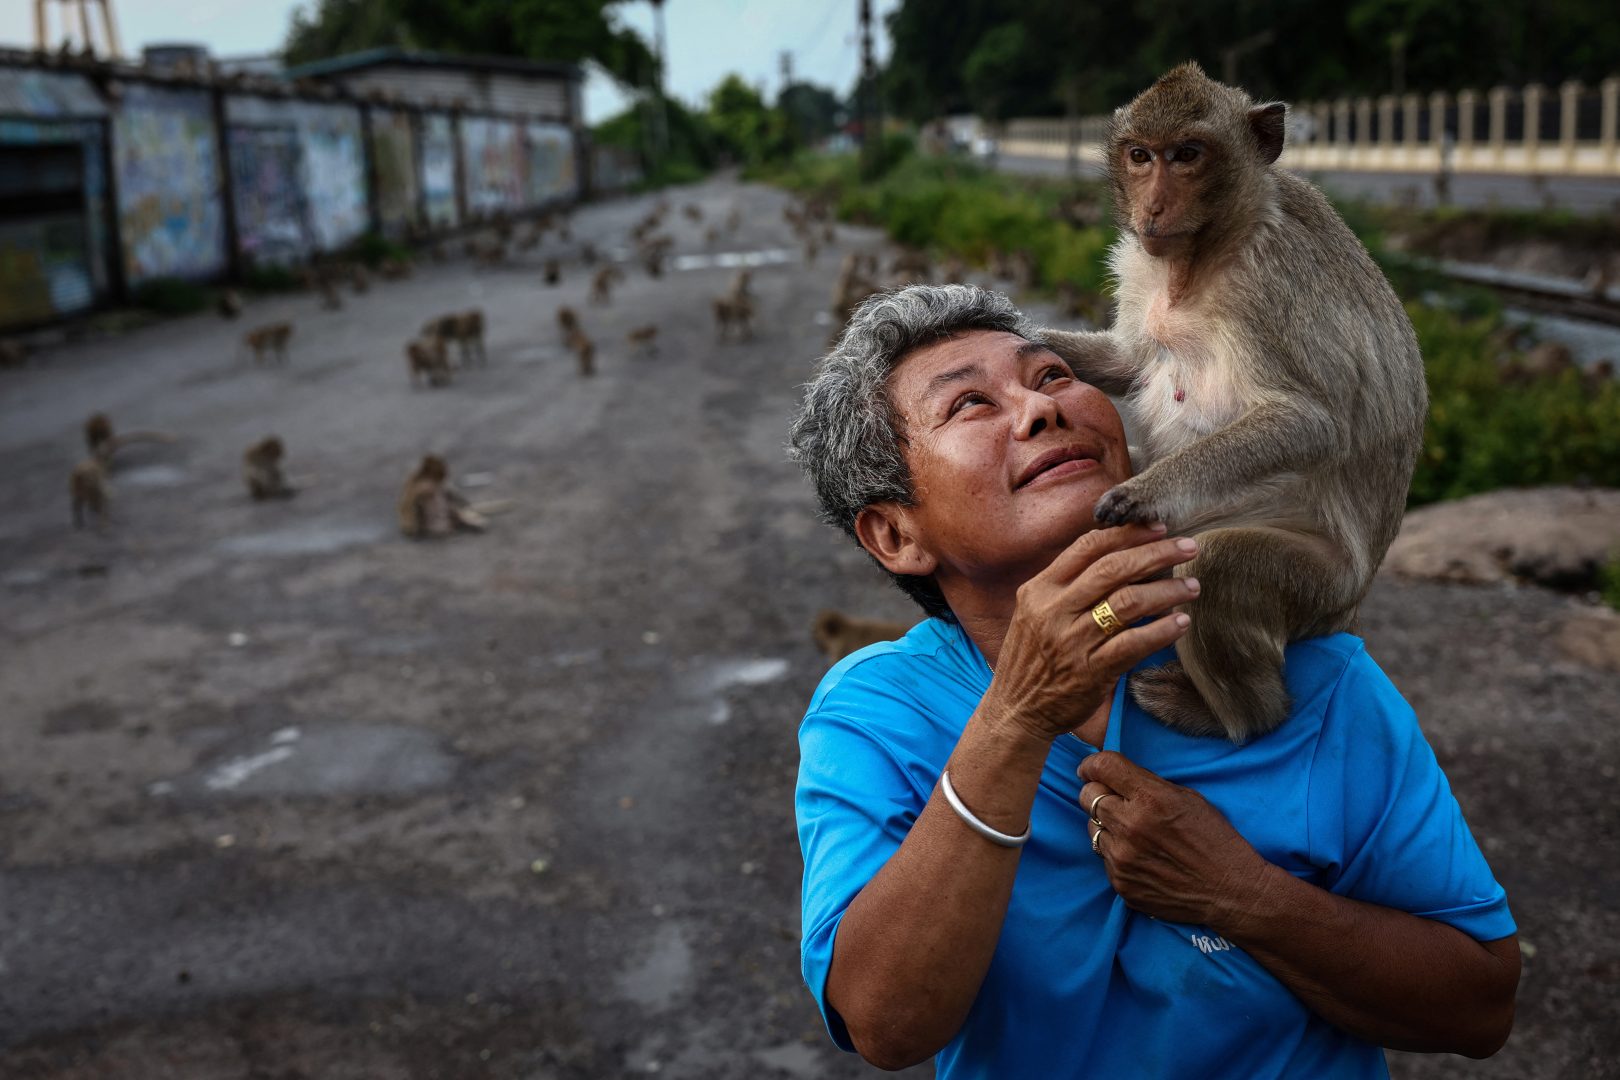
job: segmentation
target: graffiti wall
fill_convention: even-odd
[[[574,145],[571,131],[566,126],[557,124],[530,123],[527,127],[528,168],[527,173],[529,205],[535,206],[559,199],[573,197],[577,192],[578,182],[576,177]]]
[[[100,121],[41,122],[0,119],[0,255],[0,325],[42,320],[88,308],[111,289],[109,260],[112,248],[107,201],[107,174]]]
[[[478,215],[520,210],[527,205],[527,158],[523,126],[513,121],[468,117],[463,117],[460,124],[466,185],[466,201],[469,214]]]
[[[299,245],[295,254],[339,249],[368,229],[364,147],[359,109],[353,106],[249,97],[230,97],[226,104],[227,123],[232,131],[233,179],[238,207],[251,203],[265,214],[253,227],[276,242],[296,231]],[[238,145],[245,154],[256,155],[248,180],[234,173]],[[282,136],[259,135],[239,141],[234,134],[238,129],[290,133]],[[296,183],[286,184],[289,156],[296,158]],[[239,218],[238,228],[245,238],[249,227]],[[284,185],[287,191],[277,198],[273,188]],[[244,194],[243,185],[249,181],[258,186]],[[296,220],[296,230],[286,225],[289,215]]]
[[[301,188],[301,145],[297,130],[291,127],[261,127],[231,126],[228,139],[239,248],[249,263],[293,263],[312,251],[313,239],[308,225]]]
[[[372,112],[370,119],[370,150],[376,173],[379,224],[385,233],[395,236],[405,234],[417,220],[419,192],[412,118],[408,113],[377,109]]]
[[[301,124],[304,192],[314,233],[323,250],[333,250],[343,246],[367,230],[369,224],[364,149],[358,109],[341,106],[305,105],[306,120]]]
[[[130,82],[122,86],[122,98],[113,120],[113,157],[118,179],[118,226],[123,245],[125,278],[131,286],[160,277],[204,277],[220,273],[227,263],[211,97],[206,91],[165,88]]]
[[[459,218],[456,197],[456,146],[452,122],[448,116],[428,113],[422,117],[420,132],[420,179],[425,217],[428,225],[436,228],[451,227],[457,224]]]

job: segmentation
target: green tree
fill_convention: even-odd
[[[312,14],[301,7],[293,9],[283,52],[284,60],[290,67],[364,49],[386,46],[408,47],[412,44],[409,33],[400,19],[394,0],[319,0]]]
[[[759,92],[736,74],[728,74],[710,94],[708,112],[709,120],[721,145],[737,159],[747,164],[755,164],[792,153],[792,137],[782,112],[767,108]]]
[[[614,8],[625,0],[396,0],[320,0],[312,16],[300,8],[294,12],[285,49],[288,63],[301,63],[360,49],[389,45],[407,45],[432,51],[517,57],[562,62],[596,61],[620,82],[633,87],[656,86],[657,62],[647,44],[633,31],[616,24]]]
[[[810,145],[825,137],[837,129],[840,117],[844,111],[838,97],[829,89],[806,82],[795,82],[783,88],[778,97],[776,108],[782,113],[796,143],[800,145]]]

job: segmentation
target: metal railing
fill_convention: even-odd
[[[1596,89],[1567,81],[1554,92],[1535,83],[1521,88],[1497,87],[1483,94],[1475,92],[1391,95],[1299,104],[1290,107],[1288,137],[1281,164],[1292,169],[1430,173],[1445,172],[1620,177],[1620,78],[1606,78]],[[1095,167],[1103,162],[1108,117],[1094,116],[1077,119],[1013,119],[1002,128],[998,151],[1007,156],[1073,159]]]

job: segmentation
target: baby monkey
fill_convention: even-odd
[[[483,516],[471,510],[466,499],[449,484],[447,463],[440,456],[425,455],[408,478],[400,496],[397,509],[401,533],[412,540],[448,536],[458,530],[483,531],[487,522]]]
[[[1107,167],[1120,234],[1108,260],[1118,287],[1112,329],[1101,332],[1044,331],[1042,336],[1082,380],[1123,399],[1137,439],[1135,477],[1103,494],[1094,515],[1106,525],[1163,521],[1176,533],[1197,534],[1201,551],[1176,574],[1197,576],[1202,586],[1189,631],[1176,645],[1179,662],[1133,675],[1130,689],[1142,706],[1174,729],[1244,742],[1282,724],[1291,708],[1281,672],[1286,643],[1347,630],[1400,524],[1426,415],[1425,375],[1417,340],[1402,305],[1361,244],[1314,185],[1274,165],[1283,149],[1285,108],[1213,81],[1191,62],[1171,71],[1111,118]]]
[[[451,382],[451,371],[444,337],[436,335],[423,335],[407,343],[405,348],[411,385],[415,388],[422,379],[431,387],[443,387]]]
[[[252,498],[256,501],[277,498],[287,498],[296,494],[296,489],[289,484],[282,472],[281,463],[285,452],[282,440],[272,435],[260,440],[249,447],[243,455],[243,477]]]

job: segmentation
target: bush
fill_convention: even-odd
[[[264,263],[244,265],[242,276],[242,284],[247,289],[260,292],[286,292],[298,290],[303,287],[303,277],[289,266],[277,263]]]
[[[1599,571],[1598,583],[1599,593],[1603,602],[1616,611],[1620,611],[1620,550],[1617,550]]]
[[[1505,379],[1493,335],[1499,324],[1493,319],[1466,320],[1448,311],[1409,302],[1408,311],[1420,340],[1428,376],[1430,403],[1423,450],[1408,500],[1413,505],[1464,496],[1503,487],[1579,483],[1620,487],[1620,383],[1611,379],[1593,386],[1578,371],[1512,383]]]
[[[1074,227],[1060,216],[1060,205],[1075,192],[1074,185],[1014,179],[991,173],[968,161],[908,155],[874,183],[860,183],[859,163],[853,155],[801,157],[771,179],[802,194],[829,199],[842,220],[883,227],[897,242],[945,256],[954,255],[976,265],[984,265],[997,253],[1027,252],[1034,258],[1039,282],[1049,286],[1065,281],[1093,291],[1102,289],[1106,272],[1102,257],[1115,236],[1111,226]],[[1082,190],[1094,197],[1100,196],[1100,188],[1094,185]]]
[[[348,245],[344,252],[344,257],[373,268],[387,260],[408,261],[412,254],[409,247],[375,232],[368,232],[358,237]]]
[[[171,278],[161,278],[140,284],[133,292],[134,303],[138,306],[163,315],[183,315],[208,309],[213,303],[213,293],[206,287],[194,282]]]

